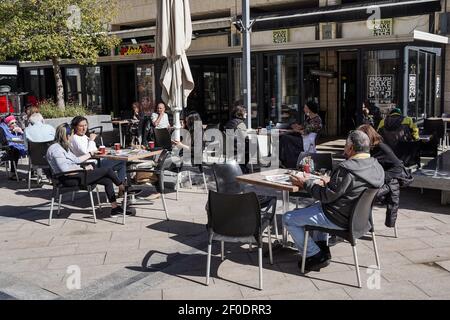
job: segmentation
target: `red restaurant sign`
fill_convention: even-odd
[[[154,54],[155,50],[155,48],[150,45],[144,44],[142,45],[137,45],[121,46],[118,51],[119,55],[127,56],[131,55],[146,54]]]

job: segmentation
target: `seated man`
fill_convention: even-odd
[[[367,135],[360,131],[354,131],[348,136],[344,151],[347,160],[341,163],[332,173],[330,178],[321,180],[312,180],[305,176],[292,176],[292,183],[296,185],[310,193],[312,197],[318,201],[311,206],[286,213],[283,217],[283,223],[292,237],[298,249],[303,253],[305,230],[304,225],[315,225],[338,230],[348,229],[349,223],[353,208],[362,192],[368,188],[380,188],[384,183],[384,170],[377,160],[370,157],[370,141]],[[328,266],[331,256],[326,245],[326,233],[316,233],[313,241],[309,241],[307,251],[305,266],[305,271],[318,271],[322,268]]]
[[[55,129],[51,125],[45,124],[43,116],[39,113],[34,113],[28,118],[29,125],[25,128],[24,139],[26,146],[28,146],[28,141],[35,142],[35,143],[53,141],[55,136]]]
[[[397,146],[401,142],[419,141],[419,130],[417,126],[411,117],[403,116],[399,108],[394,108],[386,118],[380,121],[378,128],[379,133],[383,138],[384,142],[390,146],[396,154]]]

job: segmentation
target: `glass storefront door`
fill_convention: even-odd
[[[143,105],[148,104],[151,106],[153,106],[155,99],[155,94],[154,71],[154,64],[138,64],[136,67],[137,92],[137,97],[139,102]]]
[[[413,47],[406,47],[408,71],[407,75],[408,83],[407,94],[408,100],[406,101],[407,109],[407,114],[418,122],[422,122],[426,118],[432,116],[438,116],[439,114],[441,84],[440,77],[440,61],[439,57],[440,49],[433,49]]]
[[[299,76],[299,58],[298,54],[285,54],[283,55],[267,55],[264,59],[264,97],[266,116],[265,114],[266,124],[270,121],[274,123],[291,123],[299,120],[299,105],[300,101],[299,96],[300,89]]]
[[[103,104],[102,87],[102,83],[101,78],[102,80],[101,67],[99,66],[94,66],[92,67],[87,67],[85,75],[86,91],[86,106],[94,112],[99,113],[103,113]]]

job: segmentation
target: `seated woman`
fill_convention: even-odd
[[[398,158],[390,147],[384,143],[382,138],[371,125],[366,124],[361,126],[357,129],[367,134],[370,140],[371,146],[371,156],[378,160],[385,172],[385,183],[380,189],[377,196],[383,203],[387,205],[385,224],[388,227],[395,227],[396,220],[399,207],[400,187],[407,180],[411,179],[406,172],[402,161]]]
[[[2,132],[2,138],[1,145],[8,145],[8,157],[13,161],[15,165],[11,166],[11,173],[14,174],[20,157],[23,157],[27,155],[26,147],[24,143],[20,143],[14,142],[14,139],[24,140],[23,131],[18,125],[16,119],[13,115],[9,115],[11,116],[6,117],[0,125]]]
[[[292,127],[294,131],[299,133],[302,135],[303,143],[303,150],[307,152],[316,153],[316,144],[315,144],[317,136],[322,128],[322,121],[319,115],[318,116],[319,107],[314,101],[310,101],[305,104],[304,108],[304,112],[306,116],[305,121],[303,125],[293,124]]]
[[[84,156],[92,152],[97,152],[97,147],[95,141],[97,135],[94,133],[90,133],[88,138],[87,134],[88,130],[88,122],[86,118],[82,116],[78,116],[72,119],[71,126],[73,133],[69,140],[69,146],[71,151],[75,156],[79,157]],[[105,168],[112,168],[116,173],[117,171],[118,179],[124,184],[126,177],[126,162],[122,161],[113,160],[107,159],[101,159],[98,167]],[[122,197],[124,193],[123,184],[119,189],[118,198]]]
[[[82,170],[81,164],[92,157],[95,153],[92,151],[78,157],[69,150],[69,138],[71,134],[71,127],[67,124],[61,124],[56,128],[55,140],[48,150],[46,156],[52,171],[56,174],[78,170]],[[123,214],[123,209],[117,203],[113,185],[115,185],[124,190],[125,188],[123,181],[119,180],[117,176],[110,167],[95,168],[91,165],[85,166],[86,174],[86,185],[97,184],[104,185],[108,199],[111,204],[111,215]],[[79,185],[79,181],[85,174],[81,172],[79,173],[69,173],[60,179],[61,183],[68,187]],[[131,211],[127,211],[126,214],[132,214]]]
[[[322,121],[318,113],[319,107],[314,101],[308,101],[304,107],[304,112],[307,118],[302,126],[294,122],[291,126],[293,133],[289,134],[280,135],[280,161],[286,168],[294,168],[296,165],[298,157],[301,152],[306,152],[315,153],[316,151],[315,140],[322,127]]]
[[[136,145],[141,144],[142,140],[142,126],[141,122],[143,121],[143,114],[141,111],[141,107],[139,102],[134,102],[132,105],[132,115],[131,117],[132,123],[129,129],[129,130],[131,137],[131,143],[132,145]]]

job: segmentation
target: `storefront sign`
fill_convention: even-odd
[[[368,99],[374,101],[382,103],[391,103],[393,98],[394,75],[368,75]]]
[[[118,54],[124,56],[134,55],[145,54],[154,54],[155,50],[155,48],[150,45],[146,44],[142,44],[144,45],[137,45],[121,46],[118,51]]]
[[[67,68],[66,71],[66,76],[79,76],[79,69],[77,68]]]
[[[416,74],[410,74],[409,77],[409,102],[415,102],[416,100],[416,85],[417,79]]]
[[[372,30],[373,34],[373,36],[386,36],[393,35],[393,19],[373,19],[372,22],[373,26]]]
[[[145,76],[146,75],[147,76],[151,76],[152,74],[152,69],[150,68],[146,68]]]
[[[436,78],[436,97],[438,100],[441,96],[441,79],[440,75],[437,75]]]
[[[289,30],[287,29],[284,29],[280,30],[274,30],[273,33],[273,43],[288,43],[289,41]]]

